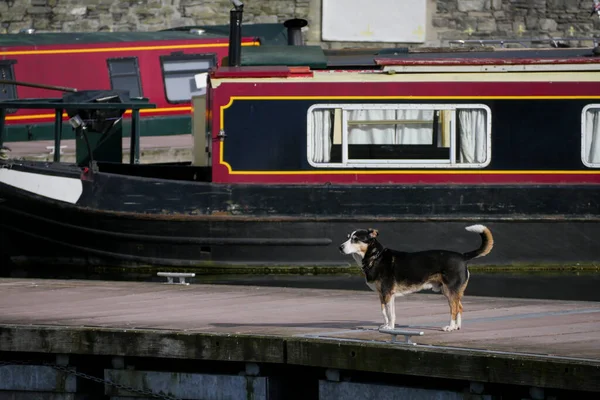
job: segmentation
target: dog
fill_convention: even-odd
[[[441,328],[447,332],[461,329],[463,307],[461,301],[468,283],[470,275],[467,264],[469,260],[485,256],[491,252],[494,242],[491,231],[483,225],[473,225],[465,228],[469,232],[479,233],[482,242],[478,249],[465,253],[443,250],[429,250],[414,252],[402,252],[384,247],[377,239],[379,232],[375,229],[359,229],[348,235],[348,240],[339,246],[340,252],[346,255],[352,255],[361,267],[368,286],[379,294],[384,321],[379,329],[395,329],[395,297],[405,295],[427,289],[443,293],[447,299],[450,307],[450,324]]]

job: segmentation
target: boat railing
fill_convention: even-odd
[[[589,41],[593,43],[593,47],[596,47],[600,38],[596,37],[551,37],[547,38],[528,38],[506,39],[458,39],[449,41],[450,47],[457,46],[461,47],[469,45],[492,46],[497,45],[503,48],[511,44],[516,44],[526,48],[531,48],[531,45],[538,44],[545,44],[555,48],[565,47],[564,43],[577,42],[584,42]]]
[[[83,136],[88,148],[88,163],[93,164],[92,151],[86,133],[86,120],[93,119],[92,123],[106,130],[115,125],[126,111],[131,110],[130,164],[140,164],[140,110],[156,108],[156,104],[151,103],[145,98],[130,98],[126,95],[123,99],[115,90],[91,90],[75,93],[79,94],[92,93],[87,99],[72,97],[73,92],[60,98],[15,99],[0,101],[0,148],[4,143],[6,125],[5,121],[7,110],[20,109],[41,109],[54,110],[54,149],[60,149],[63,127],[63,118],[66,113],[70,125]],[[53,162],[60,162],[60,151],[55,150],[53,156]]]

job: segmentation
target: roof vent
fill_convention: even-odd
[[[308,25],[308,21],[304,19],[293,18],[295,19],[286,20],[283,25],[287,28],[288,34],[288,45],[295,46],[300,46],[304,45],[301,29]]]
[[[20,30],[19,29],[19,33],[29,34],[33,34],[37,31],[33,28],[24,28]]]
[[[189,30],[190,33],[196,35],[201,35],[205,33],[205,29],[193,28]]]

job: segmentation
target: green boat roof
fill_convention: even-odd
[[[279,45],[275,46],[269,45],[263,45],[255,47],[242,47],[240,62],[241,66],[308,66],[314,69],[323,69],[327,67],[327,59],[323,50],[320,46],[289,46]]]
[[[119,42],[151,41],[168,40],[180,40],[201,38],[216,39],[229,39],[229,25],[216,25],[214,26],[194,26],[182,27],[159,31],[147,32],[74,32],[68,33],[44,32],[29,34],[24,33],[12,34],[0,34],[0,48],[23,46],[38,46],[64,44],[73,44],[86,43],[84,44]],[[287,43],[287,31],[283,24],[251,24],[242,26],[242,37],[258,37],[262,44],[280,44]],[[204,29],[204,34],[190,33],[191,28],[198,29]]]

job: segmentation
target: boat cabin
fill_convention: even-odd
[[[561,49],[498,50],[437,52],[402,51],[395,54],[369,55],[363,63],[356,55],[352,61],[312,49],[310,56],[305,48],[289,49],[288,54],[292,59],[296,53],[304,64],[270,65],[253,63],[258,53],[269,49],[259,48],[250,50],[248,65],[226,66],[217,68],[210,73],[205,99],[206,109],[194,107],[194,134],[197,145],[194,165],[211,166],[211,181],[222,183],[252,183],[305,184],[340,183],[433,184],[600,183],[600,59],[591,48]]]

